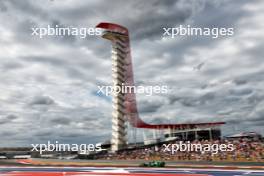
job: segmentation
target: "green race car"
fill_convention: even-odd
[[[144,163],[140,164],[140,167],[165,167],[165,162],[161,161],[150,161],[152,162]]]

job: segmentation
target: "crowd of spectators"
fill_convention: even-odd
[[[191,144],[231,144],[235,147],[233,151],[218,151],[216,154],[211,151],[186,151],[182,152],[178,151],[178,152],[172,154],[171,152],[165,150],[163,144],[159,144],[146,146],[136,147],[132,149],[127,149],[114,153],[108,153],[102,154],[97,156],[97,159],[120,160],[147,160],[151,161],[151,160],[174,161],[233,161],[246,162],[244,161],[251,162],[249,161],[256,162],[264,162],[264,144],[261,140],[243,139],[228,140],[213,140],[212,141],[204,140],[197,141],[197,140],[191,142]],[[171,143],[178,143],[175,141]]]

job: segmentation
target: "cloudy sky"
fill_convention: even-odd
[[[100,0],[50,0],[28,1],[0,0],[0,132],[1,146],[28,146],[32,143],[45,143],[49,140],[57,140],[61,143],[93,143],[103,141],[110,138],[111,126],[111,98],[96,94],[100,85],[111,85],[111,62],[110,43],[97,36],[88,36],[84,39],[74,36],[50,36],[41,39],[31,35],[31,28],[51,25],[85,27],[95,27],[98,23],[103,21],[121,24],[128,27],[130,31],[133,62],[136,85],[167,85],[170,89],[168,94],[157,94],[153,96],[137,95],[139,109],[141,118],[150,123],[160,122],[165,123],[171,122],[178,123],[224,121],[228,123],[223,128],[224,135],[244,131],[254,131],[264,134],[264,32],[264,1],[228,0],[219,1],[205,0],[175,0],[159,1],[135,0],[131,1],[113,0],[104,1]],[[196,27],[234,27],[234,36],[214,38],[210,37],[184,36],[172,38],[162,36],[164,27],[176,27],[181,24]],[[200,65],[201,69],[193,69]]]

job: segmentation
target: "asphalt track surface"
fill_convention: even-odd
[[[165,175],[172,176],[264,176],[264,171],[252,170],[228,170],[206,169],[183,169],[177,168],[179,169],[159,168],[137,168],[139,167],[131,168],[126,168],[104,167],[10,167],[0,167],[0,176],[93,176],[91,175],[100,176],[167,176]]]

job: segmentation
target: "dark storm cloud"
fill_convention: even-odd
[[[49,15],[49,13],[48,12],[43,10],[44,9],[39,8],[30,1],[22,1],[24,2],[14,0],[10,0],[6,1],[4,0],[3,3],[4,4],[7,6],[10,6],[12,9],[13,10],[17,12],[18,14],[27,16],[28,17],[33,16],[31,15],[41,17],[43,19],[47,18]]]
[[[38,97],[34,97],[29,103],[29,105],[33,106],[38,105],[51,105],[55,104],[55,102],[51,97],[47,96],[36,96]]]
[[[0,125],[4,125],[5,124],[10,123],[14,120],[18,119],[19,118],[15,115],[11,114],[10,115],[4,116],[1,117],[0,115]]]
[[[2,69],[4,71],[12,71],[18,69],[23,68],[23,65],[20,63],[13,61],[8,60],[8,61],[2,63],[4,64],[1,64],[0,69]]]
[[[0,1],[0,11],[2,12],[6,12],[8,9],[4,2],[2,1]]]
[[[131,33],[133,39],[144,39],[159,38],[163,32],[161,27],[165,24],[168,26],[171,26],[177,24],[182,23],[192,15],[193,15],[192,7],[192,3],[179,3],[179,1],[169,0],[165,2],[161,2],[157,0],[147,2],[142,0],[130,1],[114,0],[113,3],[105,3],[103,2],[95,4],[87,4],[77,7],[73,7],[66,12],[59,10],[57,13],[62,15],[69,19],[76,20],[74,19],[88,18],[92,21],[100,20],[101,21],[106,21],[123,24],[130,30],[135,32]]]
[[[16,115],[11,115],[13,114],[6,116],[6,119],[8,119],[12,121],[13,120],[14,120],[18,118]]]
[[[67,65],[68,64],[67,61],[64,60],[60,58],[51,57],[35,56],[26,56],[28,57],[23,57],[22,59],[30,63],[35,62],[39,63],[43,63],[51,65],[55,67],[63,66],[61,67],[63,67]]]
[[[190,107],[196,106],[203,105],[210,102],[211,100],[212,102],[215,98],[215,93],[213,92],[209,92],[202,95],[192,96],[170,96],[169,99],[170,104],[172,104],[172,105],[176,102],[178,102],[182,104],[183,106]]]
[[[45,137],[50,138],[48,137],[55,134],[51,131],[44,131],[41,130],[37,131],[34,135],[34,136],[41,137]]]
[[[59,125],[57,124],[65,125],[69,125],[71,123],[71,119],[69,118],[60,117],[56,117],[56,118],[50,120],[50,122],[54,125]]]
[[[160,38],[164,31],[163,31],[162,27],[172,27],[178,24],[183,23],[189,18],[190,18],[193,12],[192,11],[190,6],[185,8],[178,7],[177,3],[178,1],[169,0],[168,2],[162,3],[159,1],[144,2],[140,1],[133,1],[134,3],[130,5],[135,9],[137,13],[136,13],[134,17],[133,15],[132,22],[133,23],[127,24],[129,29],[136,32],[132,34],[132,39],[140,40],[145,39]],[[140,19],[142,20],[137,20]]]
[[[67,61],[67,59],[52,57],[34,56],[30,56],[21,58],[29,63],[33,63],[35,62],[37,63],[46,64],[54,68],[51,69],[54,71],[54,72],[59,74],[61,70],[65,72],[70,78],[80,78],[84,79],[86,78],[84,73],[78,68],[75,67],[78,65],[75,65],[71,64],[70,60]],[[86,64],[83,64],[80,66],[85,67]],[[88,62],[87,64],[89,64]]]
[[[140,102],[139,107],[139,112],[144,114],[145,113],[155,113],[160,107],[164,105],[162,102],[148,101],[142,101],[144,102]]]
[[[232,89],[230,90],[230,94],[236,96],[241,96],[250,94],[254,91],[249,88],[245,88],[243,89]]]
[[[186,97],[180,100],[180,101],[182,104],[183,105],[187,107],[190,107],[198,105],[197,104],[197,100],[194,99],[196,98],[190,97]]]
[[[241,80],[242,82],[242,84],[251,83],[259,83],[263,81],[264,79],[264,71],[262,70],[253,70],[253,72],[244,74],[242,74],[234,80],[237,83],[235,84],[241,85]],[[255,60],[252,60],[253,63],[256,59],[253,59]],[[238,84],[237,82],[238,79]]]
[[[241,79],[239,78],[232,81],[237,85],[243,85],[247,83],[247,82],[245,79]]]

